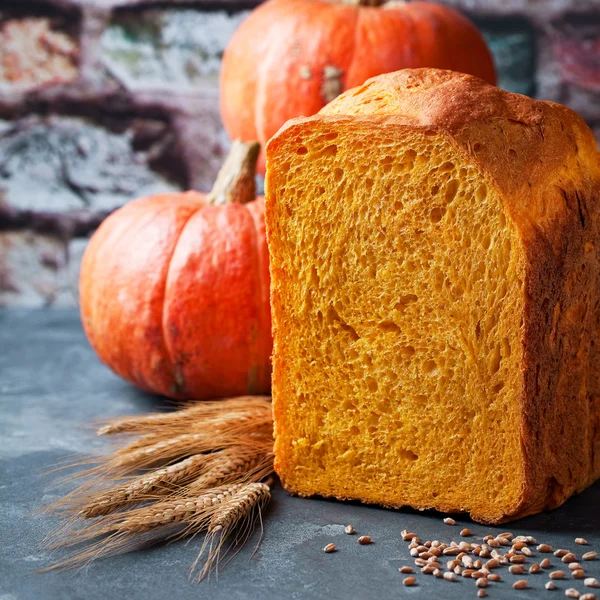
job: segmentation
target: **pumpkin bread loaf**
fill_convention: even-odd
[[[303,497],[315,494],[393,506],[469,512],[476,521],[498,523],[557,506],[600,476],[600,370],[599,229],[600,161],[594,138],[585,123],[568,108],[502,91],[474,77],[447,71],[419,69],[379,76],[337,98],[316,116],[289,121],[267,145],[266,215],[271,271],[271,300],[274,324],[273,391],[276,469],[286,489]]]

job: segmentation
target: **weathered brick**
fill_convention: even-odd
[[[83,208],[94,211],[110,210],[137,196],[181,189],[185,184],[181,179],[181,174],[174,172],[178,167],[168,151],[172,133],[165,123],[158,121],[113,119],[104,124],[94,123],[81,118],[56,116],[44,117],[32,116],[11,122],[0,122],[0,189],[4,189],[4,203],[21,210],[64,212]]]
[[[78,76],[78,47],[76,42],[68,32],[59,30],[57,23],[47,17],[10,18],[0,12],[0,88],[11,90],[26,90],[60,84],[72,81]]]
[[[35,307],[74,304],[75,298],[69,289],[67,272],[68,258],[66,243],[58,238],[29,232],[0,232],[0,307],[17,305]]]
[[[545,20],[551,15],[559,15],[568,12],[585,12],[596,11],[598,7],[598,0],[436,0],[441,3],[453,6],[475,16],[527,16],[535,20]]]
[[[103,63],[112,75],[117,77],[128,90],[156,89],[185,92],[198,86],[207,78],[217,78],[223,52],[234,31],[247,15],[246,11],[228,15],[225,11],[211,12],[178,8],[116,11],[112,22],[101,38]]]
[[[590,122],[597,122],[600,118],[600,16],[583,18],[571,14],[568,18],[553,22],[545,30],[539,42],[540,51],[538,57],[537,80],[538,87],[537,96],[541,98],[555,101],[569,106]]]
[[[566,23],[553,41],[553,54],[563,81],[587,91],[600,92],[600,16],[593,18],[593,23],[576,21],[571,21]]]
[[[535,33],[529,22],[523,19],[475,19],[475,23],[481,31],[493,55],[498,74],[498,85],[508,91],[530,95],[535,94]]]

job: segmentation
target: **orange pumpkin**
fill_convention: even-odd
[[[268,260],[263,213],[263,197],[256,199],[254,175],[259,145],[236,143],[209,195],[193,191],[176,194],[164,194],[132,201],[105,220],[92,238],[83,258],[80,280],[81,317],[88,339],[102,361],[122,377],[143,389],[178,399],[203,399],[249,394],[266,394],[270,387],[270,356],[272,345],[270,324]]]
[[[346,3],[340,0],[269,0],[253,11],[237,30],[225,52],[221,74],[221,110],[224,123],[231,137],[246,140],[258,140],[264,145],[289,118],[316,114],[323,106],[345,90],[360,85],[373,76],[406,68],[431,67],[460,71],[474,75],[494,84],[496,76],[492,57],[481,35],[471,22],[454,9],[426,2],[407,3],[395,1],[380,5],[381,0],[356,0]],[[264,155],[260,155],[259,170],[264,173]]]

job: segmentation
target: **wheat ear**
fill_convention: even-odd
[[[92,518],[109,514],[116,510],[132,504],[136,504],[152,497],[167,495],[175,490],[176,486],[183,485],[195,478],[210,459],[211,455],[207,454],[195,455],[162,469],[136,477],[132,480],[119,486],[111,488],[95,496],[81,508],[79,515],[85,518]]]
[[[191,495],[238,480],[242,477],[261,479],[267,476],[272,470],[272,454],[270,446],[264,449],[239,447],[235,447],[208,454],[196,455],[165,468],[138,476],[125,483],[93,496],[91,500],[84,504],[79,513],[84,519],[107,515],[123,508],[146,501],[153,500],[175,493],[180,488],[185,486],[185,495]]]
[[[162,427],[175,426],[180,426],[184,429],[189,428],[190,423],[201,422],[206,425],[216,422],[220,424],[237,419],[250,420],[259,413],[265,413],[269,415],[271,411],[270,396],[244,396],[214,401],[197,403],[181,410],[165,413],[154,413],[143,416],[124,417],[110,421],[102,426],[97,431],[97,435],[109,435],[125,433],[142,433]]]
[[[261,511],[271,498],[270,487],[265,483],[254,483],[245,484],[225,503],[219,506],[212,516],[208,524],[208,531],[200,552],[190,571],[192,578],[196,581],[200,581],[218,569],[220,563],[227,554],[231,546],[241,547],[251,534],[254,529],[257,519],[261,519]],[[207,552],[205,563],[199,573],[195,574],[198,566],[205,552]],[[230,540],[231,544],[223,552],[223,548]],[[233,533],[238,533],[235,539],[231,541],[231,537]]]

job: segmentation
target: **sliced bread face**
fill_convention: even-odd
[[[392,505],[470,511],[491,519],[518,505],[523,485],[523,463],[518,433],[520,398],[522,392],[520,326],[519,316],[523,310],[522,254],[497,195],[474,166],[470,165],[442,135],[421,129],[357,119],[321,118],[292,126],[269,154],[269,229],[273,278],[272,299],[275,323],[274,384],[277,470],[288,488],[302,495],[318,494]],[[482,487],[482,473],[494,472]]]
[[[499,184],[497,156],[514,159],[498,140],[511,135],[498,130],[494,106],[479,118],[492,132],[487,139],[478,127],[472,144],[463,129],[443,113],[427,114],[435,100],[425,97],[421,116],[418,93],[452,82],[450,105],[464,91],[466,103],[478,104],[472,89],[491,88],[478,80],[446,72],[419,70],[410,75],[384,76],[342,96],[319,116],[292,121],[273,138],[267,148],[266,215],[271,266],[271,298],[274,330],[273,389],[276,470],[287,490],[300,495],[321,495],[398,507],[431,508],[446,512],[467,511],[476,520],[496,523],[558,504],[593,479],[590,437],[596,434],[584,423],[596,401],[579,384],[590,379],[589,343],[583,359],[571,364],[572,391],[560,391],[559,354],[570,355],[569,340],[550,350],[544,348],[552,328],[572,318],[563,291],[567,273],[549,272],[576,262],[582,273],[577,282],[590,293],[598,279],[596,248],[583,268],[578,261],[598,231],[581,233],[578,219],[561,209],[541,207],[545,221],[525,204],[548,195],[519,196],[519,165]],[[552,429],[579,427],[586,464],[567,467],[563,461],[579,446],[571,434],[560,450],[551,444]],[[588,338],[597,321],[598,302],[574,332],[564,334]],[[579,227],[568,245],[545,237],[544,229],[559,230]],[[535,165],[546,157],[542,153],[521,166],[542,180],[551,179]],[[546,372],[558,393],[546,397],[537,380]],[[474,160],[479,145],[490,159]],[[539,288],[548,280],[548,296]]]

